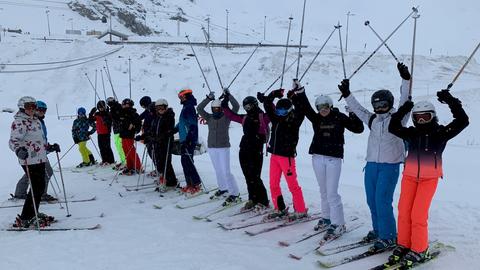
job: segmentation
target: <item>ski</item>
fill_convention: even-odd
[[[94,196],[86,199],[68,200],[69,203],[88,202],[96,200],[96,196]],[[24,202],[19,200],[14,202],[17,204],[12,205],[2,206],[0,206],[0,209],[5,208],[10,208],[23,207]],[[41,205],[54,204],[61,203],[65,203],[65,201],[63,200],[59,200],[55,201],[47,202],[45,201],[41,201]],[[18,202],[18,204],[16,203]]]
[[[272,231],[293,225],[308,222],[313,221],[320,218],[320,212],[318,212],[310,215],[304,218],[299,219],[291,221],[289,221],[287,216],[285,221],[281,223],[277,224],[264,228],[254,231],[256,230],[249,230],[245,231],[246,234],[250,236],[254,236]]]
[[[216,188],[205,191],[201,190],[203,191],[197,193],[193,195],[188,195],[184,194],[177,190],[171,190],[164,192],[160,192],[160,197],[167,199],[177,199],[172,202],[170,202],[167,204],[177,203],[181,201],[189,200],[204,195],[206,195],[213,191],[217,190],[217,188]],[[153,204],[154,209],[161,209],[164,207],[160,204]]]
[[[393,250],[390,248],[388,249],[374,251],[368,250],[362,253],[346,257],[336,261],[330,261],[326,262],[322,260],[317,260],[317,262],[321,267],[326,268],[332,268],[341,265],[345,264],[359,260],[372,256]]]
[[[342,234],[328,239],[323,239],[313,248],[309,249],[309,250],[297,253],[290,253],[288,256],[293,259],[300,260],[305,256],[313,252],[314,252],[323,246],[339,238],[345,234],[355,230],[359,228],[363,225],[363,223],[359,223],[357,224],[353,224],[347,227],[346,231]]]
[[[218,202],[219,201],[224,200],[228,197],[220,196],[221,197],[216,196],[212,196],[210,197],[202,198],[201,200],[192,202],[187,201],[182,203],[183,202],[180,202],[177,204],[175,206],[180,209],[186,209],[202,205],[207,204],[214,202]],[[246,195],[247,194],[243,193],[239,195],[241,196],[241,197]]]
[[[93,226],[81,227],[69,227],[57,228],[53,228],[47,227],[39,228],[40,231],[71,231],[90,230],[94,230],[102,228],[100,224],[97,224]],[[37,229],[36,227],[22,228],[15,228],[11,227],[13,228],[2,229],[2,231],[16,231],[20,232],[23,231],[36,231]]]
[[[210,209],[207,211],[201,214],[193,216],[194,219],[199,220],[206,219],[214,215],[230,208],[234,206],[238,205],[242,203],[242,200],[238,200],[240,201],[234,202],[226,206],[221,205],[212,209]]]
[[[361,240],[356,242],[348,244],[338,246],[325,249],[318,249],[317,252],[318,255],[325,256],[336,254],[346,251],[350,250],[369,245],[373,242],[371,241],[367,241]]]
[[[268,214],[268,212],[266,213],[255,213],[254,215],[241,220],[240,222],[221,223],[217,223],[222,229],[227,230],[232,230],[241,229],[253,226],[270,223],[277,222],[284,222],[286,219],[286,217],[271,219],[265,220],[262,216],[266,214]],[[255,219],[256,220],[251,220],[251,219]],[[251,212],[249,213],[253,213],[255,212]],[[272,211],[271,208],[270,211]]]

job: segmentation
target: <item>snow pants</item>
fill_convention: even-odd
[[[194,156],[195,144],[189,145],[181,143],[181,162],[185,177],[186,182],[188,186],[196,186],[201,184],[201,180],[197,170],[195,166],[193,156]]]
[[[33,191],[33,195],[35,202],[36,210],[38,211],[42,195],[44,190],[45,180],[45,163],[40,163],[38,164],[34,164],[26,166],[24,164],[22,167],[26,175],[27,173],[27,166],[32,185],[27,195],[22,211],[21,215],[21,219],[25,220],[29,220],[35,216],[35,212],[34,203],[32,197],[32,189]]]
[[[81,141],[83,142],[79,142],[78,145],[79,151],[81,155],[83,163],[90,163],[90,159],[89,156],[93,154],[89,150],[86,145],[87,141]]]
[[[425,179],[408,176],[403,175],[401,186],[401,193],[398,208],[399,212],[398,219],[398,239],[397,243],[402,246],[410,249],[416,252],[424,252],[428,247],[428,214],[431,203],[437,187],[438,182],[438,178]]]
[[[153,144],[148,144],[152,151],[153,161],[157,171],[160,175],[161,179],[163,177],[166,181],[166,185],[170,187],[175,187],[178,183],[172,164],[172,145],[173,139],[169,145],[162,145],[151,143]],[[148,147],[147,150],[148,152]]]
[[[122,139],[121,139],[119,134],[117,133],[118,134],[114,134],[114,143],[118,154],[120,159],[121,163],[125,165],[126,161],[125,153],[124,153],[122,145]]]
[[[392,206],[394,190],[398,181],[400,163],[393,164],[385,163],[367,162],[365,169],[365,179],[364,177],[367,201],[371,214],[373,229],[380,239],[395,239],[397,235],[396,230],[396,224]]]
[[[261,178],[261,172],[263,164],[263,154],[261,150],[257,151],[250,149],[240,149],[239,154],[239,158],[242,171],[245,177],[248,192],[249,200],[256,204],[260,203],[265,206],[268,206],[269,204],[268,196],[265,187]]]
[[[102,160],[103,163],[108,163],[112,164],[115,163],[115,162],[111,146],[110,134],[98,134],[97,136],[99,147],[100,153]]]
[[[321,212],[323,218],[330,219],[332,224],[339,225],[344,225],[345,223],[344,212],[341,197],[338,192],[338,188],[342,165],[342,159],[339,158],[315,154],[312,157],[312,164],[320,190],[321,200]]]
[[[236,181],[233,175],[230,170],[230,148],[229,147],[225,148],[209,148],[208,151],[211,160],[216,174],[217,182],[219,189],[223,191],[227,190],[229,195],[235,196],[239,195],[239,189],[237,185]]]
[[[278,203],[279,197],[283,198],[281,191],[280,183],[282,172],[286,180],[288,187],[292,195],[293,204],[295,212],[302,213],[306,212],[306,209],[303,195],[302,190],[298,183],[296,168],[295,158],[291,157],[286,157],[272,154],[270,160],[270,190],[273,204],[275,209],[279,209]]]
[[[21,179],[17,182],[15,193],[15,197],[20,198],[26,198],[29,185],[28,175],[24,174]],[[49,181],[51,177],[53,174],[53,170],[48,160],[45,164],[45,175],[44,179],[45,179],[44,189],[42,195],[42,196],[47,194],[48,187]]]
[[[142,166],[141,162],[137,153],[136,154],[136,150],[133,139],[126,138],[122,138],[121,140],[124,153],[126,153],[126,161],[127,169],[132,170],[132,169],[137,171],[137,172],[141,170]]]

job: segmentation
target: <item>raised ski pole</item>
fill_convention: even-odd
[[[384,45],[393,57],[398,64],[399,62],[399,60],[398,59],[391,49],[378,33],[374,30],[370,24],[369,20],[365,21],[364,25],[369,27],[371,30]]]
[[[107,100],[105,87],[103,74],[103,70],[101,68],[101,77],[103,90],[105,101]]]
[[[30,193],[31,193],[34,210],[36,220],[36,224],[38,232],[40,233],[40,225],[38,216],[37,203],[35,200],[34,191],[33,187],[30,173],[27,160],[25,158],[25,160],[24,164],[27,177],[29,181],[30,187]],[[40,180],[43,181],[43,179]],[[39,201],[38,203],[40,203]]]
[[[285,70],[287,56],[289,43],[290,33],[291,29],[291,25],[293,18],[291,17],[289,17],[289,25],[288,29],[286,45],[284,58],[282,72],[281,76],[281,80],[280,89],[282,89],[283,85]],[[297,60],[298,62],[298,59]]]
[[[67,196],[66,195],[65,187],[64,183],[63,172],[61,166],[60,160],[58,152],[56,152],[57,162],[59,166],[59,169],[62,185],[64,197],[66,208],[67,213],[67,217],[69,217],[72,215],[69,212]]]
[[[87,78],[91,86],[93,91],[94,91],[95,95],[95,97],[99,97],[99,100],[100,98],[98,95],[98,94],[95,88],[95,87],[89,77],[87,73],[85,73],[85,75]]]
[[[411,68],[410,73],[411,71],[411,77],[409,85],[409,99],[410,101],[412,97],[411,97],[413,85],[414,64],[415,54],[416,37],[417,21],[417,20],[420,16],[417,11],[413,16],[414,22],[413,41],[412,47],[411,64]]]
[[[361,63],[359,67],[348,77],[349,80],[352,79],[355,74],[369,61],[384,44],[393,36],[396,32],[414,13],[418,12],[418,11],[417,7],[413,7],[412,10],[406,18],[399,24],[383,42],[367,57],[365,61]]]
[[[334,28],[322,46],[316,54],[315,56],[310,63],[307,68],[302,75],[299,80],[300,81],[302,80],[313,64],[330,39],[333,34],[337,29],[335,26]]]
[[[254,50],[245,62],[233,79],[230,83],[226,88],[227,89],[229,89],[233,83],[237,78],[243,70],[253,56],[257,50],[261,45],[261,41],[256,47]]]
[[[213,92],[212,91],[210,87],[207,79],[205,75],[203,70],[196,53],[191,43],[188,35],[185,36],[189,44],[195,58],[199,68],[201,72],[206,84],[209,91],[209,92]]]
[[[211,49],[209,40],[208,35],[206,32],[204,27],[201,28],[205,37],[208,50],[212,60],[216,74],[218,78],[220,86],[223,91],[224,87],[219,73],[213,54],[213,53]]]
[[[304,23],[306,4],[306,0],[304,0],[303,9],[302,19],[301,28],[300,38],[299,45],[298,57],[296,73],[296,77],[294,77],[298,79],[300,63],[301,62],[300,59],[302,57],[301,53],[303,37],[304,27]]]
[[[479,42],[473,52],[472,52],[467,60],[461,68],[457,74],[456,74],[451,83],[448,84],[447,89],[448,90],[452,89],[451,88],[459,77],[463,72],[465,68],[471,60],[477,51],[480,47],[480,42]]]
[[[272,83],[263,93],[264,94],[272,88],[276,82],[282,78],[283,74],[283,73],[277,77]],[[285,72],[289,70],[298,60],[298,58],[294,60],[285,70]]]
[[[346,78],[346,73],[344,57],[342,42],[341,33],[341,26],[339,21],[338,23],[335,27],[338,29],[339,37],[340,48],[342,64],[343,69],[344,79]]]

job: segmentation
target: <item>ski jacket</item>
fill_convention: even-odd
[[[469,119],[462,107],[461,102],[457,100],[448,104],[454,118],[452,122],[445,126],[441,125],[435,120],[428,124],[413,126],[407,128],[402,125],[401,120],[404,116],[400,110],[392,116],[389,127],[389,131],[393,134],[406,141],[408,145],[408,154],[405,163],[403,174],[407,176],[416,177],[417,179],[426,178],[437,178],[443,176],[442,167],[442,154],[445,148],[447,141],[453,138],[469,125]]]
[[[42,130],[44,135],[45,141],[48,144],[47,130],[46,125],[44,121],[44,117],[42,118],[41,118],[37,116],[37,117],[41,123]]]
[[[270,139],[267,148],[267,152],[284,157],[296,157],[296,148],[299,138],[299,129],[305,117],[303,111],[296,107],[297,101],[292,101],[294,108],[286,117],[280,117],[275,114],[275,106],[273,103],[274,98],[270,96],[264,100],[264,108],[272,124]]]
[[[113,133],[115,134],[119,134],[121,129],[120,116],[122,109],[122,107],[120,103],[116,102],[111,106],[110,107],[110,113],[112,117],[112,123]]]
[[[351,111],[348,116],[337,109],[339,108],[332,108],[329,114],[325,117],[314,111],[314,110],[311,106],[305,93],[304,92],[296,95],[301,108],[304,112],[307,118],[311,121],[314,132],[314,135],[309,150],[309,154],[315,154],[340,158],[344,158],[344,143],[345,145],[344,135],[345,129],[358,134],[363,132],[364,128],[362,121]]]
[[[223,113],[220,114],[219,117],[215,116],[212,114],[205,111],[206,105],[212,100],[205,98],[197,107],[198,114],[207,121],[208,129],[208,148],[226,148],[231,146],[229,138],[229,128],[231,120]],[[239,104],[236,99],[230,96],[229,100],[232,105],[232,112],[237,113],[239,109]]]
[[[19,147],[25,147],[28,152],[28,156],[26,160],[18,160],[21,165],[25,165],[25,161],[29,165],[43,163],[47,162],[46,142],[40,120],[35,116],[28,116],[25,112],[19,111],[15,114],[11,127],[11,131],[9,143],[9,148],[15,153]]]
[[[357,117],[361,119],[363,123],[367,125],[370,129],[367,148],[366,162],[387,163],[392,164],[404,162],[405,157],[405,146],[403,140],[389,132],[388,129],[391,118],[391,115],[396,111],[393,107],[389,112],[382,114],[375,114],[370,112],[359,103],[351,93],[346,99],[347,104]],[[409,90],[409,80],[403,80],[400,89],[401,94],[399,104],[402,105],[408,100]],[[403,127],[407,123],[409,116],[407,113],[401,121]]]
[[[73,139],[76,144],[80,142],[87,141],[90,139],[90,134],[91,136],[94,132],[95,134],[96,129],[93,121],[91,121],[85,116],[79,116],[74,121],[72,127],[72,135]],[[92,128],[90,131],[90,127]]]
[[[106,135],[110,134],[112,125],[112,117],[110,113],[106,110],[102,111],[98,111],[94,113],[95,114],[89,116],[90,121],[91,121],[95,122],[96,126],[96,130],[98,135]]]
[[[137,112],[135,108],[122,108],[119,115],[120,125],[120,138],[130,139],[134,139],[135,135],[136,134],[140,132],[142,125],[141,121]]]
[[[152,121],[155,117],[155,114],[154,103],[151,103],[148,107],[148,108],[143,111],[140,115],[139,117],[142,122],[143,120],[142,127],[142,128],[144,132],[149,129]]]
[[[228,103],[222,102],[223,112],[230,120],[241,124],[243,128],[243,135],[241,139],[240,146],[240,150],[251,151],[258,151],[262,152],[263,144],[267,143],[266,142],[269,131],[269,126],[270,121],[268,116],[262,110],[258,109],[255,111],[251,111],[246,114],[239,114],[235,113],[228,107]]]
[[[168,143],[169,138],[170,140],[170,146],[174,141],[174,136],[173,138],[175,123],[175,115],[174,111],[169,107],[163,115],[155,114],[151,120],[151,124],[148,130],[144,130],[144,139],[146,143],[151,143],[156,147],[158,146],[165,150]]]
[[[187,100],[183,101],[183,107],[180,114],[179,121],[174,130],[179,132],[179,142],[182,143],[193,144],[197,144],[198,140],[198,129],[197,116],[195,108],[197,102],[193,95],[190,95]]]

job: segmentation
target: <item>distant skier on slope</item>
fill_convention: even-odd
[[[369,232],[365,239],[369,241],[375,241],[371,251],[385,250],[395,246],[396,238],[396,227],[392,204],[394,191],[398,180],[400,163],[404,162],[405,154],[405,146],[403,141],[388,131],[388,126],[391,119],[391,115],[396,111],[393,107],[394,103],[394,98],[392,94],[389,90],[380,90],[375,92],[370,99],[375,113],[372,113],[362,106],[350,92],[348,79],[344,79],[338,87],[349,107],[370,129],[369,137],[368,141],[365,171],[365,186],[367,201],[371,214],[373,230]],[[402,105],[408,100],[409,90],[409,81],[411,77],[407,67],[401,63],[396,64],[403,82],[400,88],[401,95],[399,104]],[[408,114],[401,120],[404,126],[408,120]]]
[[[454,119],[447,126],[439,125],[434,105],[426,100],[415,103],[408,101],[393,114],[389,126],[389,131],[393,134],[406,141],[408,146],[408,153],[405,163],[402,180],[400,198],[398,205],[398,245],[389,258],[390,263],[400,262],[408,267],[413,264],[422,262],[429,257],[428,248],[428,212],[437,187],[439,177],[443,177],[442,166],[442,154],[448,141],[457,135],[469,125],[469,119],[463,108],[459,99],[453,97],[448,90],[437,91],[438,101],[448,104]],[[413,126],[407,128],[402,125],[402,119],[412,110]]]
[[[96,130],[95,124],[87,118],[85,108],[81,107],[77,109],[77,119],[74,120],[72,127],[72,135],[74,143],[78,145],[79,151],[82,157],[82,162],[76,167],[79,168],[90,166],[96,164],[95,158],[91,152],[87,147],[86,144],[90,138],[90,137]]]
[[[261,173],[263,162],[263,147],[266,142],[269,131],[268,125],[270,121],[268,117],[258,106],[258,100],[252,96],[248,96],[243,100],[242,105],[247,114],[239,114],[235,113],[227,106],[231,96],[229,92],[225,92],[221,105],[225,114],[230,120],[241,124],[243,128],[243,135],[241,139],[239,154],[240,164],[246,181],[249,199],[242,208],[242,211],[253,209],[261,211],[269,207],[269,202],[267,192],[261,178]]]
[[[230,146],[229,129],[231,120],[223,113],[220,100],[215,98],[214,93],[210,93],[197,107],[198,114],[204,119],[206,120],[208,127],[208,152],[213,166],[215,170],[218,185],[218,189],[212,197],[220,197],[227,193],[228,197],[224,201],[224,206],[240,201],[238,185],[230,169]],[[239,109],[239,104],[235,98],[230,95],[229,97],[229,101],[232,105],[232,112],[237,113]],[[207,113],[205,110],[206,105],[211,102],[212,113]]]
[[[100,153],[102,159],[101,166],[105,166],[110,165],[115,163],[113,153],[111,147],[110,136],[112,124],[112,118],[108,108],[107,107],[105,101],[101,100],[97,102],[96,107],[92,108],[89,114],[89,119],[96,124],[96,128],[98,144]]]
[[[303,111],[298,107],[293,93],[299,90],[299,85],[294,83],[294,90],[291,91],[289,97],[294,98],[291,100],[283,97],[284,89],[273,90],[266,98],[260,91],[257,95],[258,100],[264,104],[264,108],[272,124],[269,143],[267,145],[267,152],[271,153],[269,170],[270,180],[270,190],[274,211],[267,215],[267,219],[287,217],[290,221],[307,217],[307,210],[302,191],[297,179],[296,160],[296,148],[299,138],[299,129],[305,117]],[[292,195],[294,212],[289,213],[281,191],[280,182],[282,173],[286,180],[288,188]],[[277,97],[279,99],[274,106],[273,102]]]
[[[312,123],[314,134],[308,153],[312,155],[312,165],[320,189],[321,201],[321,210],[322,216],[315,227],[315,230],[322,230],[327,229],[326,233],[323,238],[327,239],[342,234],[346,231],[344,213],[341,197],[338,193],[338,189],[342,166],[342,160],[344,156],[344,146],[345,142],[344,133],[346,129],[354,133],[362,133],[364,129],[362,121],[352,112],[347,115],[339,111],[339,109],[333,106],[333,101],[329,96],[323,95],[318,96],[315,101],[315,106],[318,112],[312,108],[305,93],[304,88],[298,85],[295,96],[297,96],[298,101],[306,116]]]

